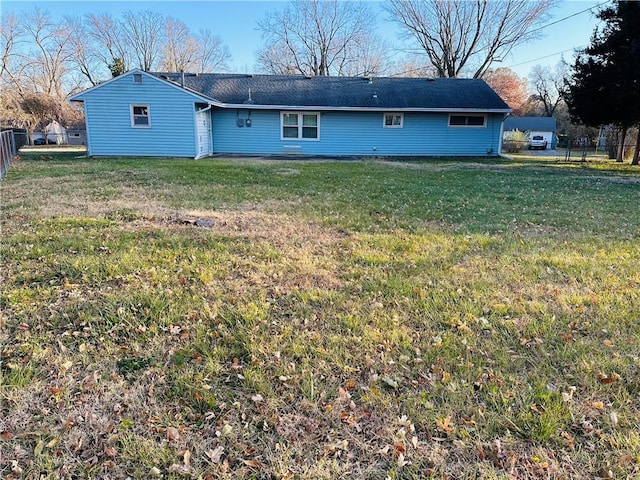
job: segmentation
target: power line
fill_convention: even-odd
[[[584,47],[585,46],[578,46],[580,47],[575,47],[561,51],[550,54],[544,56],[529,60],[521,62],[516,64],[510,65],[506,68],[510,68],[519,66],[536,61],[544,59],[568,52],[576,49],[580,49]]]
[[[555,21],[539,27],[527,33],[534,33],[548,27],[559,23],[581,14],[604,5],[611,2],[611,0],[607,0],[603,2],[583,10],[572,14],[566,17],[559,19]]]
[[[602,6],[612,2],[612,0],[605,0],[605,1],[557,20],[534,29],[527,33],[534,33],[553,25],[557,24]],[[540,60],[571,51],[577,48],[578,49],[585,47],[581,46],[579,47],[575,47],[541,57],[511,65],[506,68],[510,68]],[[393,74],[390,76],[396,76],[416,72],[425,69],[429,67],[419,67],[397,74]]]

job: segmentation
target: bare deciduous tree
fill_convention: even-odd
[[[19,44],[24,40],[24,32],[18,18],[12,14],[4,14],[1,19],[0,28],[0,88],[2,89],[4,98],[6,89],[10,86],[17,90],[18,94],[22,92],[22,71],[25,66],[19,51]]]
[[[88,14],[85,18],[89,38],[94,40],[96,49],[95,53],[106,67],[114,64],[117,58],[121,60],[125,71],[131,69],[131,61],[130,48],[127,48],[126,37],[121,22],[108,14]]]
[[[158,59],[161,55],[162,47],[164,39],[164,18],[161,14],[146,10],[148,11],[135,12],[129,11],[124,13],[122,22],[122,26],[127,43],[131,46],[139,68],[145,71],[152,71],[157,67]]]
[[[258,63],[266,72],[281,74],[296,73],[308,75],[341,75],[349,73],[354,74],[360,67],[367,71],[379,69],[377,54],[372,55],[371,45],[375,41],[369,30],[373,22],[372,14],[368,6],[361,2],[341,2],[337,0],[294,0],[282,10],[269,13],[258,26],[262,33],[266,43],[258,55]],[[369,57],[363,65],[358,65],[359,60]]]
[[[167,18],[165,24],[165,40],[164,55],[161,64],[164,71],[174,72],[189,71],[194,63],[197,52],[197,46],[196,41],[191,37],[188,26],[180,21],[171,18]]]
[[[69,45],[71,34],[62,24],[53,22],[48,13],[36,8],[33,12],[25,17],[22,25],[29,42],[33,48],[25,59],[23,75],[29,89],[34,92],[41,92],[59,98],[65,98],[65,81],[70,53]]]
[[[214,35],[209,29],[201,30],[199,34],[195,36],[191,35],[188,27],[183,23],[169,17],[166,22],[166,32],[164,54],[161,64],[164,70],[173,72],[188,71],[202,73],[211,73],[226,65],[231,57],[228,48],[219,36]]]
[[[89,82],[93,86],[97,85],[100,81],[101,61],[98,53],[99,47],[97,46],[89,32],[87,25],[83,22],[81,17],[66,17],[64,27],[70,34],[68,46],[69,52],[70,67]]]
[[[564,61],[560,61],[553,70],[550,66],[535,65],[530,72],[530,85],[533,92],[532,100],[539,103],[542,108],[542,113],[546,116],[552,116],[558,107],[563,101],[566,87],[565,80],[569,75],[569,67]]]
[[[407,36],[415,41],[426,55],[440,77],[472,76],[479,79],[497,58],[506,56],[513,47],[527,41],[537,34],[535,27],[545,20],[550,8],[555,4],[556,0],[389,0],[388,9],[393,19],[404,29]]]
[[[211,29],[202,29],[196,37],[199,46],[199,50],[197,58],[199,63],[197,71],[201,73],[211,73],[222,68],[226,68],[231,58],[228,46],[223,42],[221,37],[212,33]]]

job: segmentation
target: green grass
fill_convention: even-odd
[[[445,159],[334,162],[206,159],[90,159],[61,155],[26,155],[14,163],[2,184],[0,407],[0,471],[5,478],[351,478],[607,478],[637,478],[640,473],[640,214],[640,169],[605,161],[567,163],[522,157],[513,160]],[[197,227],[199,218],[213,222],[210,228]]]

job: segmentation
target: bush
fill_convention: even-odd
[[[510,153],[517,153],[524,149],[528,143],[528,139],[525,133],[521,131],[517,130],[512,130],[504,133],[503,138],[503,151]]]

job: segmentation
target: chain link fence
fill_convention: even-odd
[[[13,130],[5,130],[0,133],[0,179],[2,179],[8,170],[11,162],[17,153],[18,149],[15,136]]]

